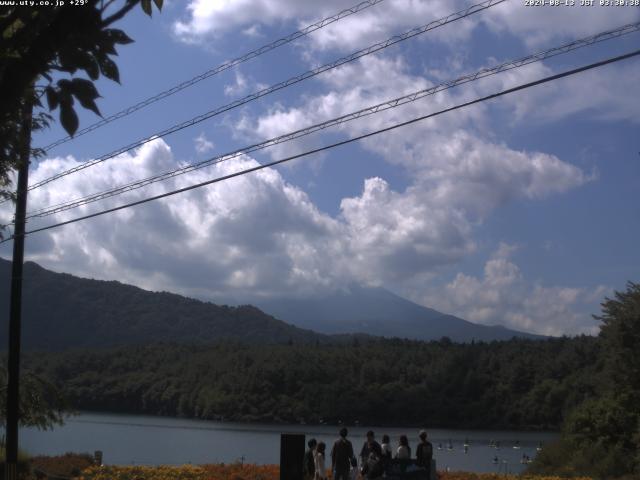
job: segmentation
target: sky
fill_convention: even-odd
[[[146,289],[171,291],[219,303],[245,303],[257,298],[318,296],[354,285],[382,286],[417,303],[476,322],[549,335],[597,333],[599,302],[640,278],[640,205],[637,200],[640,183],[639,97],[640,61],[638,57],[442,115],[368,139],[144,205],[26,237],[26,258],[58,272],[134,284]],[[28,210],[35,210],[221,154],[520,57],[640,20],[639,7],[526,6],[523,1],[509,0],[487,10],[433,30],[284,89],[30,192]],[[150,19],[137,9],[117,25],[136,41],[119,49],[120,84],[100,79],[98,107],[106,116],[356,3],[344,0],[165,0],[165,8]],[[30,169],[31,184],[239,98],[471,5],[469,1],[385,0],[376,5],[211,78],[125,118],[52,149]],[[631,34],[457,87],[426,98],[291,142],[246,155],[111,199],[29,222],[29,230],[203,181],[356,136],[543,77],[637,49],[640,33]],[[33,145],[44,146],[65,135],[58,124],[34,135]],[[92,113],[80,111],[81,128],[100,119]],[[11,220],[11,206],[0,205],[0,220]],[[0,255],[10,259],[11,243],[0,245]]]

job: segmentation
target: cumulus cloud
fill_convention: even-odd
[[[638,123],[640,119],[637,113],[640,109],[640,97],[626,95],[635,87],[636,79],[640,77],[640,65],[635,62],[607,66],[602,69],[593,70],[536,88],[524,91],[514,96],[509,96],[504,99],[504,104],[513,114],[514,121],[520,123],[540,123],[560,120],[576,114],[586,114],[601,121],[627,121]],[[540,64],[535,70],[535,74],[520,79],[522,83],[553,74],[552,70]],[[539,108],[542,103],[546,108]]]
[[[154,289],[166,289],[209,298],[234,291],[238,293],[266,294],[277,290],[313,288],[333,277],[336,266],[326,260],[340,255],[342,236],[338,231],[341,225],[315,207],[304,192],[289,184],[274,170],[264,170],[237,179],[106,216],[37,234],[28,239],[44,246],[35,250],[29,248],[31,259],[56,269],[82,275],[121,280]],[[71,175],[33,192],[30,199],[31,210],[175,167],[177,163],[168,145],[161,140],[155,140],[132,154],[125,154],[103,164],[84,171],[82,175]],[[100,209],[188,185],[257,165],[254,160],[246,157],[220,164],[206,171],[200,171],[104,202]],[[48,159],[39,163],[32,175],[33,182],[76,165],[78,160],[69,157]],[[96,204],[29,223],[31,227],[66,220],[98,209]],[[5,206],[2,217],[9,218],[11,212]]]
[[[225,85],[224,90],[225,95],[230,96],[236,96],[241,94],[247,91],[248,85],[248,80],[239,70],[235,70],[235,78],[234,83]]]
[[[174,32],[184,41],[196,43],[210,37],[220,36],[239,29],[253,31],[260,24],[269,26],[289,21],[296,24],[297,28],[303,28],[328,16],[335,14],[356,3],[349,3],[339,0],[327,0],[320,2],[309,0],[259,0],[255,1],[241,0],[218,2],[212,2],[208,0],[191,0],[187,7],[186,17],[174,24]],[[458,0],[413,1],[409,9],[405,0],[389,0],[381,4],[371,7],[341,20],[313,33],[307,40],[313,48],[340,50],[358,48],[400,32],[443,17],[472,3]],[[473,29],[476,20],[463,20],[456,23],[456,29],[438,29],[431,34],[431,38],[448,41],[465,39]]]
[[[208,298],[317,293],[325,289],[334,289],[353,282],[379,284],[396,278],[408,278],[457,260],[473,248],[469,225],[452,210],[420,203],[425,199],[415,192],[393,192],[384,180],[377,178],[366,180],[361,195],[343,200],[340,214],[333,217],[319,210],[302,189],[288,183],[274,169],[264,169],[259,172],[112,214],[35,234],[28,239],[30,258],[54,269],[87,276],[121,280],[153,289],[165,289]],[[125,154],[76,175],[70,175],[33,191],[30,200],[30,211],[78,197],[175,167],[177,163],[169,146],[160,138],[129,154]],[[139,190],[106,201],[30,222],[30,228],[67,220],[77,216],[231,173],[258,165],[254,159],[243,157]],[[47,159],[39,162],[32,174],[34,182],[80,164],[72,157]],[[11,217],[10,207],[4,205],[0,211],[4,221]],[[2,253],[10,253],[6,245]]]
[[[559,40],[569,38],[576,38],[594,34],[636,21],[640,16],[638,9],[624,8],[612,8],[608,6],[600,6],[596,0],[593,7],[576,6],[570,7],[561,6],[557,8],[551,7],[528,7],[522,2],[506,2],[495,8],[489,9],[486,13],[486,22],[492,30],[498,33],[510,33],[520,39],[530,47],[538,47],[542,45],[550,45]]]
[[[483,221],[495,208],[509,201],[520,198],[536,199],[567,191],[588,182],[592,177],[577,167],[547,153],[518,151],[492,139],[488,126],[487,107],[465,109],[392,132],[367,139],[362,144],[367,150],[410,172],[414,184],[405,194],[420,197],[420,202],[436,209],[453,210],[467,222]],[[369,57],[329,74],[325,79],[330,92],[305,99],[304,105],[287,108],[276,106],[269,112],[252,121],[245,116],[237,127],[262,138],[266,138],[352,112],[404,94],[430,87],[432,83],[421,77],[410,75],[406,64],[401,58]],[[475,97],[492,86],[482,85],[457,92],[442,92],[434,96],[360,120],[345,124],[340,128],[349,136],[355,136],[436,111]],[[518,81],[518,75],[535,75],[535,71],[545,67],[533,66],[530,71],[490,81],[508,85]],[[275,149],[271,152],[276,158],[287,152]]]
[[[207,138],[205,134],[201,132],[198,136],[194,139],[196,152],[200,154],[204,154],[209,153],[215,149],[214,143]]]
[[[434,271],[437,267],[456,262],[476,248],[470,237],[471,225],[456,209],[441,203],[415,188],[411,188],[401,193],[392,191],[387,182],[379,178],[366,179],[362,193],[359,197],[343,199],[341,203],[341,215],[347,225],[357,278],[372,284],[380,284],[386,281],[409,281],[426,272]]]
[[[519,2],[505,2],[450,26],[436,29],[428,34],[428,39],[458,43],[470,36],[476,26],[481,23],[486,24],[492,32],[503,37],[508,35],[531,47],[551,44],[560,40],[588,35],[636,21],[640,16],[638,9],[602,7],[597,4],[592,7],[529,7]],[[241,30],[247,35],[253,35],[261,25],[269,26],[286,22],[295,23],[300,28],[345,9],[345,3],[338,0],[327,0],[320,2],[309,0],[231,0],[216,2],[208,0],[190,0],[185,17],[174,24],[174,30],[178,37],[187,42],[201,42],[207,38]],[[415,0],[408,3],[404,0],[389,0],[345,18],[313,33],[306,41],[312,48],[344,50],[358,48],[433,20],[438,19],[479,2],[470,0]]]
[[[611,289],[603,286],[595,288],[575,288],[559,286],[545,286],[527,281],[524,277],[521,270],[511,258],[517,247],[503,243],[485,264],[483,275],[479,277],[458,273],[453,280],[442,287],[431,291],[420,299],[435,308],[450,312],[473,322],[490,325],[500,324],[514,329],[547,335],[578,334],[597,334],[598,328],[588,309],[594,301],[600,298]]]

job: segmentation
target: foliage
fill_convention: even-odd
[[[467,344],[451,344],[397,340],[373,340],[357,345],[252,345],[244,344],[186,345],[164,344],[97,350],[80,350],[52,353],[27,354],[24,361],[27,366],[65,390],[73,407],[82,410],[110,411],[242,421],[295,422],[359,422],[368,424],[419,425],[474,428],[554,428],[560,425],[566,413],[592,395],[597,385],[598,365],[593,362],[598,346],[593,336],[539,341],[528,340]]]
[[[621,478],[640,474],[640,397],[640,362],[638,354],[640,350],[640,284],[629,282],[626,292],[616,292],[613,299],[606,298],[602,305],[602,315],[598,317],[602,322],[600,337],[603,372],[602,381],[598,389],[569,415],[563,427],[563,434],[554,449],[545,449],[535,460],[529,471],[538,473],[559,472],[568,475],[591,475],[597,478]]]
[[[167,479],[204,480],[277,480],[279,476],[279,467],[275,465],[245,465],[235,464],[229,465],[220,464],[214,465],[171,467],[166,466],[152,467],[92,467],[84,471],[81,480],[133,480],[163,480]],[[500,475],[492,473],[483,474],[464,472],[438,472],[438,480],[560,480],[560,476],[508,475]],[[581,477],[574,480],[592,480],[587,477]]]
[[[510,475],[491,473],[481,473],[459,472],[438,472],[438,480],[561,480],[563,477],[555,475],[549,476],[529,475],[531,474],[519,475]],[[575,480],[592,480],[588,477],[576,477]]]
[[[146,467],[142,466],[122,467],[114,466],[92,467],[84,471],[80,479],[85,480],[128,480],[132,479],[141,480],[277,480],[279,476],[279,468],[273,464],[264,466],[232,464],[231,465],[219,464],[213,465],[193,466],[189,465],[179,466],[170,466]]]
[[[63,424],[64,413],[69,409],[69,405],[59,389],[51,382],[45,378],[32,372],[23,369],[20,381],[20,423],[24,426],[30,426],[45,430],[57,425]],[[0,364],[0,420],[4,423],[6,416],[6,405],[7,371],[5,365]]]
[[[608,389],[615,397],[621,397],[630,406],[640,407],[640,356],[638,352],[640,348],[640,284],[629,282],[626,292],[615,292],[613,299],[606,298],[602,305],[602,315],[595,317],[602,322],[600,337],[603,341],[604,353],[607,364],[608,377],[609,382]]]
[[[30,475],[30,457],[27,453],[22,450],[18,450],[18,463],[17,461],[18,476],[20,480],[35,480],[33,476]],[[0,445],[0,480],[5,480],[6,456],[6,449],[4,443],[4,436],[2,440],[2,445]]]
[[[30,459],[30,464],[31,468],[34,472],[53,476],[76,477],[83,471],[94,464],[93,456],[86,454],[67,453],[63,455],[53,456],[37,456]]]
[[[8,186],[10,182],[9,171],[15,167],[19,149],[19,133],[24,109],[33,103],[35,107],[41,106],[39,98],[44,94],[50,111],[58,109],[61,124],[71,136],[76,132],[79,122],[74,107],[75,102],[99,115],[99,109],[95,102],[99,94],[93,83],[100,75],[119,82],[119,72],[113,57],[117,55],[116,46],[133,42],[122,30],[111,28],[112,24],[124,17],[130,10],[140,3],[147,14],[151,15],[151,0],[127,0],[116,8],[113,0],[87,0],[83,6],[68,5],[54,8],[16,5],[0,9],[0,125],[0,188]],[[35,128],[40,126],[50,118],[41,112],[35,115]],[[162,6],[163,0],[153,0],[159,10]],[[86,78],[78,77],[81,72]]]

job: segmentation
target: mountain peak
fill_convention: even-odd
[[[255,302],[261,309],[289,323],[326,334],[344,334],[363,333],[375,336],[396,337],[420,340],[438,340],[444,336],[458,342],[506,340],[516,337],[540,339],[545,337],[509,329],[503,326],[489,326],[476,324],[452,315],[443,313],[431,308],[417,304],[381,287],[370,287],[350,284],[347,288],[315,298],[292,298],[262,299]]]

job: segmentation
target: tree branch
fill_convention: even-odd
[[[105,27],[110,25],[116,21],[122,18],[139,3],[139,0],[129,0],[129,3],[113,14],[102,21],[102,26]]]

